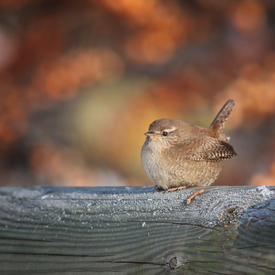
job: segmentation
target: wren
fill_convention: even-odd
[[[197,126],[189,124],[181,120],[163,118],[155,121],[149,125],[149,131],[144,134],[147,136],[141,152],[141,161],[145,172],[148,177],[158,188],[163,190],[174,189],[182,189],[194,186],[207,186],[214,182],[221,170],[221,161],[237,156],[233,148],[228,142],[229,138],[223,133],[224,125],[230,114],[234,106],[234,100],[229,99],[219,112],[211,125],[207,128]]]

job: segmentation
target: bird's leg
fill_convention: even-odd
[[[204,192],[204,189],[201,189],[197,191],[192,194],[190,195],[192,196],[189,196],[186,202],[186,204],[189,204],[193,198],[197,196],[199,194]]]
[[[181,186],[179,187],[171,188],[166,191],[166,194],[168,192],[172,192],[181,190],[187,188],[185,186]]]

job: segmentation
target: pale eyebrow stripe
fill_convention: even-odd
[[[174,127],[171,127],[170,129],[166,129],[163,131],[170,132],[171,132],[177,129],[177,128],[173,126]]]

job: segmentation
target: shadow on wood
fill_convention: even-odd
[[[0,187],[0,266],[1,274],[144,274],[275,274],[275,196],[274,187],[247,187],[206,187],[204,193],[199,195],[186,206],[186,199],[199,188],[191,188],[173,193],[157,192],[151,187],[127,188],[100,188],[8,187]]]

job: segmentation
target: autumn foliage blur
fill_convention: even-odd
[[[275,2],[255,0],[225,1],[204,1],[200,0],[186,1],[132,0],[102,1],[90,0],[77,1],[69,0],[1,0],[0,7],[0,185],[48,185],[85,186],[108,185],[146,185],[151,184],[145,176],[140,163],[140,151],[148,125],[154,120],[163,117],[178,118],[197,125],[208,126],[227,99],[231,98],[235,100],[236,105],[226,125],[226,131],[231,137],[231,142],[239,156],[224,163],[222,172],[215,185],[275,185],[274,163],[275,159]]]

